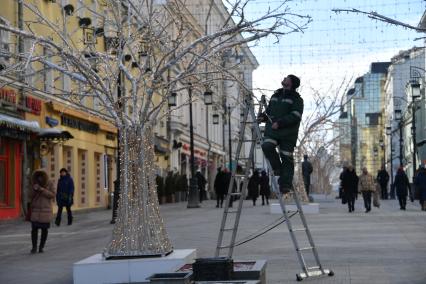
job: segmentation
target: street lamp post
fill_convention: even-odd
[[[421,94],[420,93],[420,84],[416,81],[411,81],[409,84],[412,100],[411,105],[412,103],[412,128],[413,150],[413,158],[412,156],[413,162],[412,160],[413,166],[413,184],[414,186],[416,167],[417,167],[416,162],[417,143],[416,142],[416,103],[415,105],[416,99],[420,98]]]
[[[399,110],[395,110],[395,120],[398,121],[399,131],[399,162],[400,166],[403,166],[403,128],[403,124],[402,111],[398,109]]]
[[[390,163],[391,183],[391,190],[390,195],[391,199],[395,199],[395,190],[394,186],[393,167],[393,150],[392,131],[392,127],[388,126],[390,127],[386,127],[386,133],[390,138],[390,161],[389,159]]]
[[[190,133],[190,165],[191,175],[189,189],[189,194],[187,208],[200,208],[199,201],[197,183],[197,179],[195,175],[195,165],[194,148],[193,125],[192,101],[192,84],[189,84],[188,90],[189,102],[189,111]]]
[[[231,172],[232,170],[232,149],[231,132],[231,107],[229,106],[227,107],[228,115],[228,135],[229,153],[229,168]]]

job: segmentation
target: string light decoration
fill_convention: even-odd
[[[105,259],[111,259],[133,257],[164,256],[172,252],[173,248],[165,229],[163,220],[160,215],[155,178],[154,151],[153,133],[151,127],[145,126],[144,128],[137,126],[135,127],[127,127],[120,131],[120,162],[123,166],[120,176],[120,185],[123,190],[119,200],[117,220],[114,227],[111,241],[104,250],[103,255]]]

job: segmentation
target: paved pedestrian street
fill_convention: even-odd
[[[396,201],[383,201],[380,209],[375,208],[367,215],[362,207],[362,199],[358,198],[354,213],[348,213],[346,206],[340,204],[340,200],[331,198],[320,200],[320,215],[306,215],[324,267],[332,269],[336,276],[304,281],[310,283],[426,283],[426,212],[421,212],[417,203],[408,202],[407,211],[400,211]],[[112,211],[103,210],[86,213],[76,213],[73,226],[51,227],[44,253],[31,255],[30,224],[22,222],[14,222],[0,223],[0,284],[22,283],[68,283],[72,283],[72,267],[73,263],[101,251],[109,239],[112,227],[109,223]],[[214,201],[207,201],[198,209],[186,209],[186,203],[167,204],[161,206],[167,229],[175,248],[197,248],[197,257],[208,257],[214,254],[222,211],[216,208]],[[267,259],[267,283],[296,283],[296,273],[301,271],[285,224],[282,224],[260,237],[234,249],[234,260]],[[275,221],[280,215],[269,215],[269,208],[265,206],[252,206],[250,200],[244,204],[239,233],[237,239],[243,239]]]

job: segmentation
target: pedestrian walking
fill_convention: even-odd
[[[232,176],[232,174],[229,169],[225,168],[224,171],[224,177],[225,193],[227,196],[229,188]],[[237,184],[235,180],[235,178],[233,184],[232,188],[231,193],[235,193],[237,190]],[[234,199],[232,195],[230,196],[229,197],[229,207],[232,207]]]
[[[359,178],[359,189],[362,194],[366,211],[365,212],[367,213],[371,211],[371,208],[372,194],[375,190],[376,183],[374,178],[368,171],[366,167],[362,168],[362,173]]]
[[[281,83],[283,87],[275,91],[270,100],[265,112],[258,116],[258,122],[266,122],[264,140],[262,147],[265,156],[269,161],[273,169],[275,176],[279,176],[278,181],[281,193],[285,194],[293,190],[294,162],[293,153],[297,140],[299,128],[304,107],[303,99],[296,90],[300,85],[300,79],[293,75],[288,75]],[[277,146],[279,146],[279,155],[276,150]]]
[[[426,170],[424,166],[425,165],[422,165],[415,178],[415,184],[416,190],[418,193],[420,203],[422,211],[426,211],[426,203],[425,205],[426,197]]]
[[[57,185],[56,200],[58,209],[56,218],[55,223],[58,226],[60,226],[63,208],[65,206],[67,213],[68,225],[72,225],[73,218],[71,208],[73,204],[74,187],[74,183],[72,178],[66,168],[62,168],[60,171],[60,177]]]
[[[39,228],[41,231],[41,240],[38,249],[39,253],[42,253],[45,246],[48,234],[48,230],[50,227],[50,223],[53,218],[53,201],[55,197],[55,191],[53,183],[48,178],[47,173],[43,170],[36,170],[32,176],[31,190],[29,196],[31,202],[30,206],[31,210],[31,214],[30,219],[32,228],[31,233],[32,246],[31,253],[33,254],[37,252],[38,232]]]
[[[226,195],[226,190],[227,190],[225,182],[225,174],[222,170],[220,166],[217,170],[217,173],[214,182],[214,190],[216,195],[216,199],[217,203],[216,208],[219,208],[219,205],[222,209],[225,193]]]
[[[197,169],[196,175],[195,175],[197,179],[197,184],[199,192],[199,200],[201,204],[204,199],[205,199],[205,186],[207,182],[205,178],[199,169],[198,171]]]
[[[373,193],[373,206],[379,208],[380,208],[380,194],[381,188],[376,179],[375,186],[375,191]]]
[[[256,202],[259,195],[259,187],[260,183],[259,174],[258,170],[255,170],[249,179],[248,184],[248,192],[251,199],[253,203],[253,206],[256,206]]]
[[[409,191],[410,193],[411,191],[411,187],[407,176],[404,170],[403,171],[403,167],[399,167],[399,168],[396,175],[394,180],[394,184],[396,191],[400,207],[400,210],[406,210],[407,196]]]
[[[377,180],[381,188],[381,198],[384,199],[388,199],[388,193],[387,188],[389,180],[389,175],[386,170],[384,164],[381,169],[378,173],[377,176]]]
[[[349,212],[353,212],[354,210],[355,199],[356,199],[358,192],[358,183],[359,179],[352,165],[348,165],[347,169],[343,174],[342,180],[342,184],[344,197],[347,201]]]
[[[310,177],[313,171],[313,169],[312,165],[308,160],[308,156],[306,155],[304,155],[304,160],[302,163],[302,172],[305,189],[307,195],[309,196],[310,192],[310,183],[311,185]]]
[[[264,170],[262,170],[260,180],[260,192],[262,200],[262,206],[265,205],[265,200],[266,202],[266,204],[269,205],[269,197],[271,192],[270,191],[269,178],[266,171]]]
[[[337,195],[336,199],[342,199],[342,203],[345,204],[346,202],[346,201],[343,196],[343,176],[347,169],[348,168],[344,165],[342,168],[342,171],[339,176],[340,183],[339,184],[339,188],[338,197]]]

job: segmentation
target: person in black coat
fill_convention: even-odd
[[[60,226],[63,207],[65,207],[67,212],[68,221],[68,225],[72,225],[73,218],[71,208],[73,204],[74,185],[73,180],[65,167],[60,170],[60,176],[57,187],[56,198],[58,209],[56,218],[55,223],[58,226]]]
[[[400,167],[397,172],[396,176],[395,177],[394,184],[400,206],[400,210],[406,210],[407,196],[410,189],[411,192],[411,187],[407,176],[402,167]]]
[[[232,176],[232,174],[229,169],[225,168],[224,171],[224,177],[225,193],[227,196],[229,188]],[[232,193],[238,192],[237,191],[237,184],[234,178],[233,186],[231,192]],[[233,196],[229,196],[229,207],[232,207],[234,199]]]
[[[201,204],[203,200],[205,195],[205,186],[207,182],[205,178],[201,172],[202,171],[198,170],[195,175],[197,179],[197,184],[199,192],[199,200]]]
[[[389,179],[389,175],[385,169],[385,168],[383,165],[382,168],[378,173],[377,177],[377,181],[379,184],[381,188],[381,198],[384,199],[388,199],[387,184],[388,186]]]
[[[253,202],[253,206],[255,206],[256,205],[256,201],[259,195],[259,187],[260,183],[259,174],[258,170],[255,170],[249,180],[248,185],[248,191],[249,195]]]
[[[422,210],[426,212],[426,170],[424,166],[425,165],[421,165],[419,170],[416,176],[415,175],[415,180],[414,182],[417,193],[418,191],[419,200],[421,207]]]
[[[354,210],[354,206],[356,197],[358,193],[358,181],[359,179],[352,165],[348,165],[347,169],[343,174],[342,178],[342,182],[343,194],[344,194],[347,201],[349,212],[353,212]]]
[[[269,183],[269,178],[265,170],[262,170],[260,180],[260,193],[262,197],[262,205],[265,205],[265,198],[266,200],[266,204],[269,205],[270,188]]]
[[[216,199],[217,203],[216,208],[222,207],[223,205],[224,197],[226,193],[227,188],[225,182],[225,174],[220,167],[217,169],[217,173],[214,182],[214,188],[216,196]]]
[[[308,160],[308,156],[306,155],[304,155],[304,160],[302,163],[302,172],[305,189],[306,192],[309,197],[310,191],[310,187],[311,181],[310,177],[313,171],[313,167],[311,163]]]

